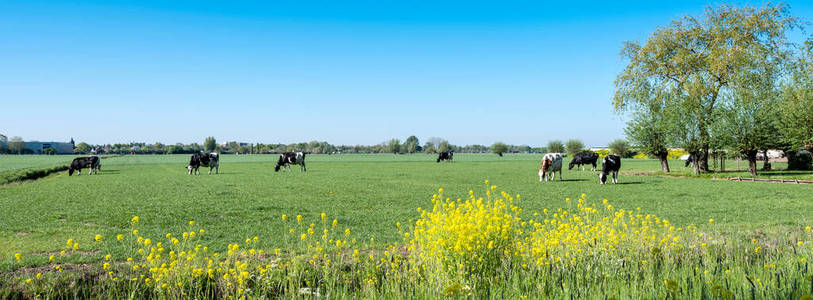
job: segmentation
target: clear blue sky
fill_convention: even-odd
[[[220,141],[278,143],[323,140],[336,144],[371,144],[415,134],[423,141],[435,135],[456,144],[489,144],[498,141],[514,144],[545,145],[549,140],[579,138],[589,146],[602,145],[623,136],[624,119],[614,114],[610,104],[616,75],[624,65],[618,54],[624,40],[640,40],[681,15],[702,13],[703,6],[720,2],[690,1],[585,2],[433,1],[259,1],[255,2],[219,1],[0,1],[0,133],[30,140],[67,141],[70,137],[91,143],[131,142],[200,143],[210,134]],[[808,1],[789,1],[792,14],[811,20],[813,4]],[[738,2],[759,5],[763,2]]]

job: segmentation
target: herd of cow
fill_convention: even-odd
[[[562,166],[563,156],[559,153],[548,153],[543,156],[541,163],[541,167],[538,172],[540,182],[545,181],[553,181],[556,176],[556,172],[559,172],[559,179],[562,180]],[[599,182],[605,185],[608,175],[612,176],[611,182],[616,185],[619,170],[621,165],[621,158],[616,155],[608,155],[603,159],[601,172],[599,174]],[[581,167],[583,172],[586,165],[592,165],[591,171],[596,169],[599,156],[597,153],[589,152],[576,153],[573,159],[570,163],[568,169],[571,170],[575,165],[577,168]]]
[[[562,167],[563,155],[559,153],[548,153],[543,156],[538,174],[540,182],[545,181],[554,181],[557,172],[559,172],[559,179],[562,180]],[[189,175],[198,175],[200,166],[209,167],[209,175],[213,169],[217,175],[219,171],[219,153],[205,153],[201,152],[192,155],[186,168]],[[305,160],[306,152],[283,152],[279,157],[274,169],[276,173],[284,168],[291,171],[291,165],[300,165],[300,171],[306,171]],[[599,178],[601,184],[605,184],[608,174],[612,176],[612,184],[617,183],[617,178],[621,163],[621,157],[614,155],[609,155],[602,160],[602,167]],[[69,177],[76,171],[81,175],[81,169],[89,168],[89,174],[97,173],[101,168],[100,158],[96,156],[74,158],[69,168]],[[592,152],[582,152],[575,155],[569,166],[569,170],[575,166],[583,171],[586,165],[592,165],[591,171],[596,169],[599,155]],[[453,152],[439,152],[436,162],[453,160]]]

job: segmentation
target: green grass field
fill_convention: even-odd
[[[45,167],[49,167],[58,164],[71,162],[73,158],[78,157],[75,155],[0,155],[0,173],[9,171]]]
[[[256,235],[260,237],[261,247],[272,248],[279,246],[279,238],[288,229],[281,225],[280,214],[302,215],[311,220],[323,212],[352,228],[362,237],[373,237],[382,244],[397,241],[395,222],[405,222],[418,216],[417,207],[429,207],[432,194],[442,187],[447,196],[464,197],[470,189],[481,189],[483,180],[487,179],[501,188],[521,195],[521,203],[527,213],[560,206],[565,197],[576,198],[583,192],[592,200],[609,199],[618,207],[634,209],[638,207],[666,218],[679,225],[704,224],[710,217],[734,230],[762,229],[782,225],[800,225],[813,223],[813,186],[769,183],[731,182],[703,179],[621,175],[619,185],[599,185],[595,171],[564,170],[564,181],[539,183],[537,174],[539,155],[470,155],[458,154],[453,163],[435,163],[432,155],[313,155],[308,157],[308,172],[273,172],[275,155],[223,156],[219,175],[188,176],[184,171],[188,155],[128,156],[105,159],[101,174],[69,177],[65,172],[23,184],[0,187],[0,269],[9,270],[13,253],[39,253],[57,251],[68,238],[80,239],[83,249],[94,250],[89,238],[97,234],[111,236],[128,230],[130,217],[141,216],[143,234],[156,236],[179,231],[188,220],[194,220],[211,233],[202,238],[206,243],[218,247]],[[638,172],[658,170],[657,160],[624,160],[623,172]]]

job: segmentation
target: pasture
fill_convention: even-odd
[[[517,197],[516,204],[522,208],[521,217],[528,218],[544,210],[562,207],[565,198],[578,199],[583,192],[586,202],[596,204],[607,198],[616,207],[653,213],[679,227],[696,226],[703,230],[713,218],[716,231],[723,235],[747,232],[780,232],[798,230],[813,223],[813,185],[737,182],[692,178],[673,178],[653,176],[634,176],[627,174],[659,170],[656,160],[623,160],[618,185],[598,185],[597,172],[566,170],[569,159],[564,161],[563,182],[539,182],[537,172],[541,155],[514,154],[505,156],[470,154],[456,154],[452,163],[436,163],[433,155],[308,155],[308,172],[273,172],[276,155],[223,155],[219,174],[191,176],[186,174],[187,155],[125,156],[105,159],[99,175],[69,176],[64,172],[26,183],[0,186],[0,273],[48,264],[48,254],[59,253],[68,238],[77,241],[79,251],[63,259],[67,263],[91,263],[103,261],[104,254],[112,254],[112,261],[122,261],[132,254],[131,247],[120,244],[93,242],[96,234],[112,240],[118,234],[130,234],[132,216],[139,216],[139,235],[155,237],[185,232],[188,220],[207,231],[196,242],[219,250],[254,236],[259,237],[252,245],[258,249],[272,249],[286,247],[291,226],[279,217],[302,215],[306,223],[318,222],[322,213],[353,231],[353,236],[365,241],[362,248],[377,251],[404,239],[395,222],[411,224],[422,215],[416,209],[432,209],[432,195],[442,188],[446,197],[466,199],[470,190],[485,194],[484,179]],[[13,257],[16,252],[27,258],[19,264]],[[674,161],[670,165],[677,170],[683,169],[682,162]],[[6,162],[12,158],[0,156]]]

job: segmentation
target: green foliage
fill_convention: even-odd
[[[51,147],[49,147],[41,150],[41,154],[48,155],[53,155],[57,154],[57,150]]]
[[[501,142],[495,142],[490,148],[491,152],[499,155],[500,156],[504,155],[502,154],[508,151],[508,146],[505,144]]]
[[[567,152],[568,155],[572,156],[584,150],[584,145],[582,141],[575,139],[571,139],[566,142],[565,145]]]
[[[74,148],[74,153],[83,154],[88,154],[90,151],[90,145],[84,142],[79,142],[81,143],[77,144],[75,150]]]
[[[403,146],[405,147],[404,151],[411,154],[414,153],[419,152],[421,147],[418,139],[416,136],[412,135],[407,138],[404,142]]]
[[[719,110],[721,99],[735,94],[740,79],[753,75],[771,77],[774,67],[779,68],[787,61],[789,49],[786,33],[799,25],[799,19],[790,16],[786,5],[767,5],[760,8],[721,5],[717,7],[708,7],[700,17],[686,16],[660,28],[642,45],[636,42],[626,42],[622,54],[628,61],[627,67],[616,78],[616,90],[613,102],[616,110],[637,109],[636,104],[646,104],[653,101],[662,101],[663,97],[651,97],[652,91],[667,95],[683,118],[670,118],[670,123],[676,123],[672,132],[678,144],[691,152],[703,154],[700,161],[702,169],[707,169],[705,158],[712,141],[710,131]]]
[[[813,152],[813,51],[810,47],[813,43],[809,40],[807,49],[794,67],[791,81],[784,84],[782,91],[782,97],[784,101],[780,106],[780,115],[779,126],[786,139],[786,142],[796,148],[805,148]]]
[[[549,141],[546,147],[547,151],[553,153],[563,153],[565,152],[565,148],[562,142],[558,140],[551,140],[553,141]]]
[[[613,141],[608,145],[608,147],[612,152],[613,154],[618,155],[625,158],[630,158],[635,155],[631,153],[628,142],[622,139],[618,139]]]
[[[210,136],[205,139],[203,146],[204,149],[207,153],[215,151],[217,147],[217,145],[216,141],[214,137]]]
[[[444,140],[442,141],[441,141],[437,148],[438,152],[447,152],[451,150],[452,149],[448,141]]]
[[[398,139],[391,139],[388,143],[386,147],[387,147],[387,152],[395,154],[398,154],[400,151],[401,153],[401,147],[400,140]]]

